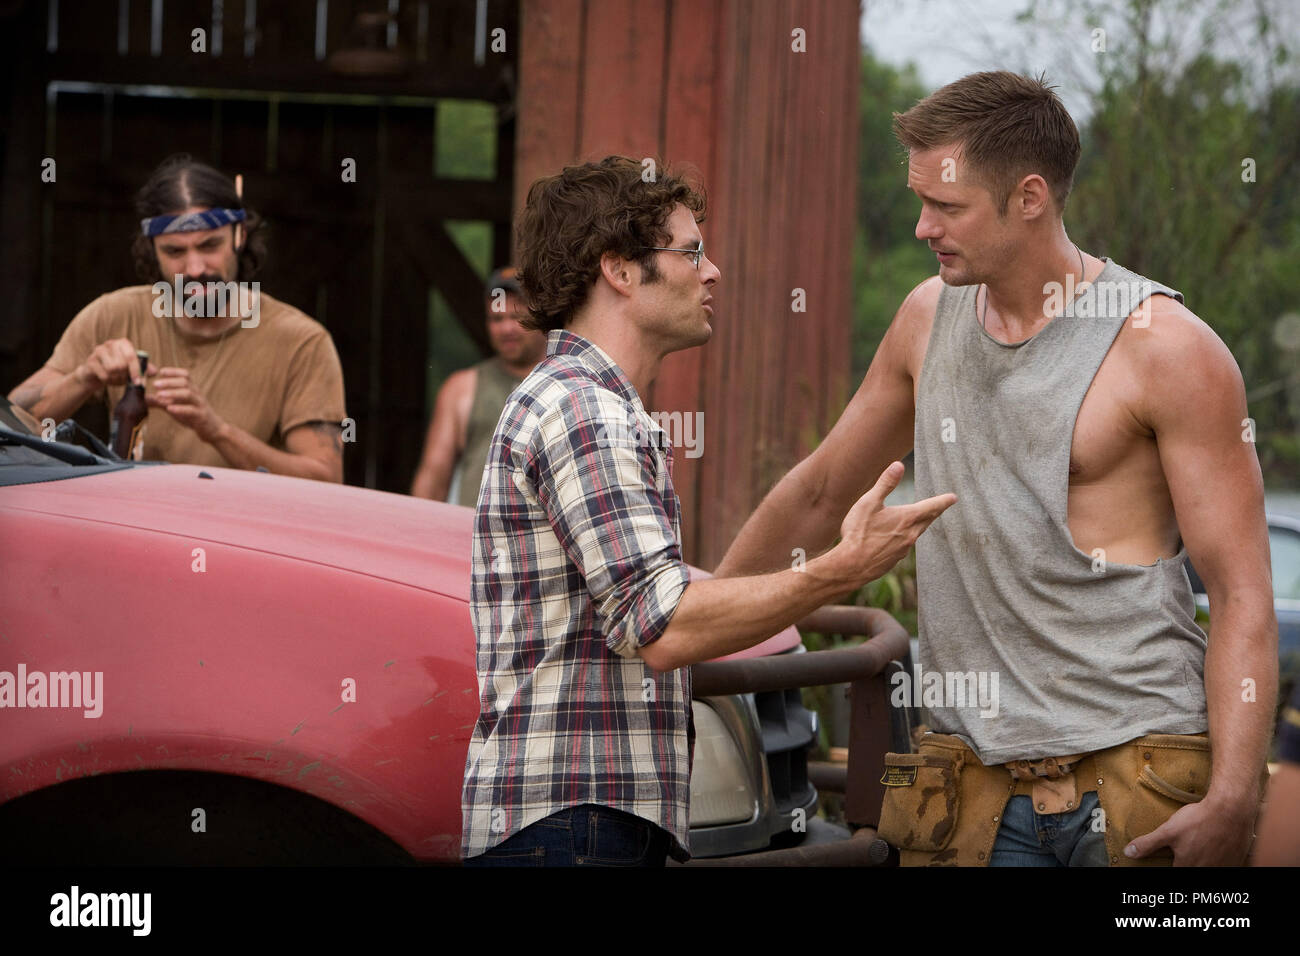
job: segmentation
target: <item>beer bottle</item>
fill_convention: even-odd
[[[122,397],[114,409],[110,433],[110,449],[122,459],[142,460],[145,426],[148,408],[145,396],[145,387],[143,383],[137,385],[129,382]],[[137,350],[142,379],[147,370],[149,359],[148,352]]]

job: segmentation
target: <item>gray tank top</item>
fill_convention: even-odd
[[[1075,419],[1093,378],[1130,312],[1155,292],[1182,300],[1181,294],[1108,261],[1089,289],[1029,340],[1004,345],[982,329],[974,308],[978,286],[942,288],[920,377],[915,416],[915,482],[917,499],[950,491],[960,498],[917,542],[919,672],[910,686],[916,704],[925,705],[931,729],[960,736],[986,764],[1097,751],[1149,733],[1191,734],[1208,732],[1203,677],[1206,637],[1194,620],[1194,602],[1185,568],[1186,550],[1148,566],[1109,563],[1076,548],[1067,525],[1068,470]]]
[[[460,480],[455,494],[451,496],[455,503],[472,508],[476,506],[488,453],[499,419],[510,394],[523,380],[509,374],[499,360],[493,356],[477,364],[476,386],[467,424],[466,445],[458,464]]]

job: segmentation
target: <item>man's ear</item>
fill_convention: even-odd
[[[1018,183],[1012,195],[1015,210],[1026,220],[1032,220],[1050,213],[1052,206],[1051,191],[1043,177],[1038,174],[1029,174]]]
[[[601,256],[600,264],[602,277],[611,287],[614,291],[621,295],[631,296],[635,278],[640,276],[632,274],[637,268],[632,262],[611,251],[607,251]]]

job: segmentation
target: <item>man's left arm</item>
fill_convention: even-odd
[[[1207,589],[1212,619],[1205,663],[1205,687],[1213,766],[1208,792],[1200,802],[1184,806],[1153,832],[1133,841],[1127,855],[1141,857],[1163,845],[1174,850],[1175,865],[1243,865],[1250,849],[1277,693],[1277,625],[1273,607],[1270,561],[1262,479],[1241,374],[1229,350],[1207,325],[1172,300],[1158,295],[1152,301],[1150,328],[1128,329],[1146,383],[1144,404],[1137,414],[1152,429],[1183,542]]]
[[[231,427],[214,444],[231,461],[224,447],[229,446],[240,461],[251,461],[249,465],[239,464],[235,467],[254,467],[265,465],[271,472],[339,483],[343,482],[343,427],[346,415],[341,364],[331,336],[322,326],[302,342],[292,356],[278,424],[286,451],[280,452]]]

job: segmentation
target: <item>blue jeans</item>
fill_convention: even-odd
[[[1084,794],[1077,809],[1070,812],[1054,814],[1039,814],[1034,808],[1031,798],[1026,795],[1012,796],[1006,805],[990,859],[989,866],[1109,866],[1101,814],[1094,825],[1094,811],[1099,806],[1096,790]]]
[[[647,820],[618,810],[593,804],[584,804],[562,810],[530,825],[484,853],[464,860],[464,865],[473,867],[550,866],[602,866],[663,867],[671,839],[666,831]]]

